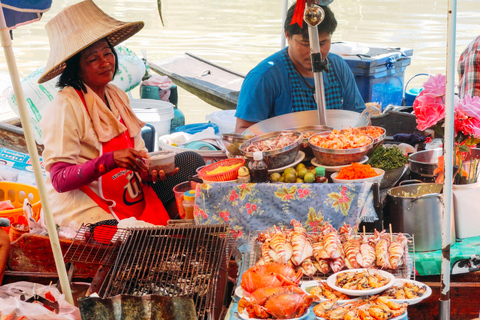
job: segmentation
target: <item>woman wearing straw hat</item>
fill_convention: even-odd
[[[46,24],[50,45],[50,55],[44,71],[38,82],[42,83],[60,75],[57,85],[62,88],[42,117],[41,123],[45,148],[43,154],[44,166],[49,173],[47,187],[55,220],[59,225],[68,225],[72,220],[78,223],[93,223],[114,218],[120,220],[131,217],[159,225],[165,225],[169,217],[164,207],[154,191],[143,182],[147,180],[157,181],[157,172],[150,176],[143,161],[148,156],[140,130],[145,124],[137,118],[129,105],[128,97],[122,90],[109,83],[113,78],[118,68],[118,61],[114,46],[129,38],[143,28],[144,22],[121,22],[107,15],[91,1],[87,0],[65,8]],[[158,178],[165,180],[165,173],[159,171]]]

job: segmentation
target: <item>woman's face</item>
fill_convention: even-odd
[[[87,85],[94,90],[98,88],[104,87],[113,79],[115,66],[115,57],[110,47],[105,39],[103,39],[98,41],[82,51],[80,61],[80,76]]]

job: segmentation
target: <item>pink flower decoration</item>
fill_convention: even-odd
[[[309,224],[310,227],[313,227],[314,225],[314,221],[310,221]]]
[[[225,222],[228,222],[229,220],[228,216],[227,218],[226,216],[224,219]]]
[[[300,194],[304,193],[303,192],[303,189],[301,188],[300,188],[296,191]]]
[[[307,189],[306,188],[303,192],[303,193],[306,197],[309,193],[309,190]]]
[[[226,216],[224,217],[229,217],[229,213],[227,210],[224,215]]]
[[[348,202],[349,200],[349,198],[345,196],[344,195],[343,200],[344,202]]]
[[[338,199],[338,203],[343,203],[344,202],[343,197],[342,197]]]
[[[248,214],[251,214],[252,212],[251,208],[250,210],[249,208],[247,211]]]
[[[253,211],[257,210],[257,206],[254,204],[252,204],[251,208]]]
[[[436,124],[445,117],[445,106],[443,103],[439,103],[435,102],[436,97],[428,94],[423,94],[421,97],[416,99],[414,103],[414,111],[417,118],[417,130],[423,131],[428,128]],[[420,95],[424,92],[422,91]]]
[[[237,195],[236,193],[234,196],[234,199],[238,199],[239,197],[238,193]]]
[[[229,198],[229,200],[233,202],[235,199],[234,195],[231,195]]]
[[[219,214],[219,216],[223,218],[224,217],[224,213],[222,210]]]
[[[231,192],[232,195],[235,195],[236,193],[235,189],[234,191],[233,189]]]
[[[475,137],[480,137],[480,120],[475,118],[469,118],[463,121],[463,130],[462,130],[465,134],[474,136]]]
[[[247,209],[250,208],[251,204],[249,203],[248,202],[245,206]]]
[[[345,196],[346,195],[346,191],[342,190],[341,193],[342,196]]]
[[[441,74],[438,74],[434,76],[430,76],[427,81],[423,84],[424,91],[431,93],[437,96],[441,96],[445,95],[446,91],[446,76]]]
[[[480,119],[480,97],[476,96],[472,97],[468,95],[467,94],[464,98],[457,102],[456,109],[460,109],[463,113],[469,117],[477,119]]]
[[[299,198],[303,198],[304,196],[304,194],[299,194]]]
[[[315,227],[313,228],[312,229],[313,232],[318,232],[318,228]]]

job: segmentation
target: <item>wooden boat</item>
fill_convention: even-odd
[[[220,109],[235,109],[237,104],[239,94],[245,75],[233,71],[208,61],[189,53],[155,62],[147,62],[150,68],[157,73],[168,76],[174,83],[195,95],[210,104]]]

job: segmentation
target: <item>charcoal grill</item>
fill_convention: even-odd
[[[94,235],[96,230],[92,231],[90,226],[81,227],[78,241],[84,245],[76,245],[76,249],[66,255],[73,261],[97,263],[100,267],[93,282],[97,282],[94,292],[104,299],[120,295],[127,295],[139,297],[150,295],[157,295],[167,297],[189,297],[193,299],[199,319],[217,319],[222,305],[228,276],[228,263],[234,248],[235,240],[234,234],[228,224],[208,225],[197,226],[191,223],[174,223],[164,227],[139,228],[113,229],[106,229],[106,236]],[[107,246],[111,252],[105,252]]]

